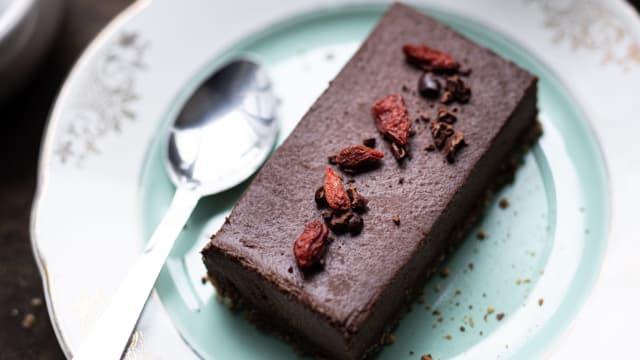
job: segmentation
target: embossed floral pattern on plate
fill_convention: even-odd
[[[601,52],[603,64],[614,64],[626,70],[633,66],[640,65],[640,43],[630,35],[628,30],[622,21],[605,2],[592,0],[524,0],[528,2],[535,3],[540,6],[544,17],[544,26],[552,32],[552,41],[557,44],[568,43],[573,50],[585,49],[591,51]]]
[[[108,135],[119,134],[127,123],[136,121],[137,117],[134,107],[140,95],[136,90],[136,82],[139,72],[147,68],[144,57],[149,45],[135,32],[128,32],[124,31],[117,36],[115,41],[107,46],[92,67],[90,75],[85,81],[84,86],[78,87],[75,96],[75,104],[64,114],[65,124],[61,131],[63,132],[54,153],[62,163],[72,163],[80,167],[86,158],[100,153],[100,140]]]

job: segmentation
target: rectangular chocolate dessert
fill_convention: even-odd
[[[474,208],[494,182],[502,167],[536,123],[536,77],[489,50],[479,46],[439,22],[401,4],[393,4],[362,46],[299,123],[294,131],[266,163],[222,227],[202,252],[209,275],[220,293],[255,310],[262,320],[310,351],[334,359],[361,359],[375,349],[384,333],[402,316],[404,304],[421,288],[440,257],[472,215]],[[361,229],[335,220],[358,201],[341,199],[340,189],[353,186],[368,200],[367,211],[352,215],[364,224]],[[376,138],[365,142],[385,155],[357,148],[374,166],[354,172],[347,160],[362,161],[353,150],[339,152],[346,147],[362,144],[365,138]],[[320,248],[309,247],[304,237],[315,236]],[[331,185],[333,171],[343,179]],[[320,250],[303,257],[298,251]],[[324,227],[323,216],[328,220],[329,230]],[[424,71],[430,72],[428,80],[422,77]],[[340,152],[342,158],[327,159]],[[403,118],[408,110],[409,126]],[[340,201],[350,203],[342,210]]]

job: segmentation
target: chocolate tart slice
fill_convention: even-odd
[[[441,23],[402,4],[393,4],[359,50],[301,120],[294,131],[266,163],[232,212],[229,219],[202,251],[204,263],[219,293],[249,307],[258,319],[311,352],[333,359],[360,359],[375,350],[384,334],[401,318],[403,307],[422,286],[439,259],[472,217],[477,205],[497,180],[503,166],[521,146],[521,142],[536,125],[536,77],[487,49],[475,44]],[[305,224],[322,218],[313,195],[323,182],[328,156],[371,137],[377,138],[377,149],[385,153],[382,165],[359,174],[342,176],[345,181],[352,180],[360,193],[369,200],[362,231],[356,235],[331,235],[335,240],[327,246],[322,263],[310,272],[299,268],[292,249]],[[422,71],[404,57],[402,44],[424,44],[449,54],[473,73],[461,77],[472,94],[462,103],[454,102],[445,106],[455,113],[454,129],[463,134],[466,145],[458,150],[454,162],[448,161],[443,151],[433,150],[432,127],[442,100],[422,97],[417,89]],[[401,94],[406,103],[415,135],[411,137],[407,149],[411,156],[399,162],[395,160],[389,142],[379,134],[371,111],[373,103],[390,94]],[[431,121],[414,119],[425,113],[431,114]],[[433,74],[444,82],[448,74]]]

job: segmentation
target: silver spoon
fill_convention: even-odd
[[[275,117],[275,100],[270,81],[258,64],[247,59],[239,59],[226,64],[204,81],[185,104],[169,132],[166,157],[166,167],[171,179],[177,188],[169,209],[153,234],[148,244],[134,266],[129,272],[108,306],[99,318],[95,326],[74,357],[78,360],[117,359],[121,357],[150,293],[175,241],[200,198],[229,189],[246,179],[257,170],[267,157],[274,144],[277,128]]]

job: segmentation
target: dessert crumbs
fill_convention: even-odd
[[[500,321],[504,318],[505,314],[503,313],[500,313],[496,314],[496,318],[499,322]]]
[[[447,267],[443,267],[445,268],[441,269],[440,273],[440,277],[443,278],[444,278],[448,277],[449,273],[449,269]]]
[[[429,354],[424,354],[426,355],[422,355],[420,359],[421,360],[433,360],[432,356]]]
[[[477,233],[477,237],[479,240],[483,240],[487,238],[487,233],[484,231],[480,231]]]
[[[35,297],[30,300],[30,304],[35,307],[38,307],[42,305],[43,303],[43,302],[42,298],[38,297]]]
[[[486,312],[483,317],[483,320],[486,322],[488,318],[488,316],[494,313],[495,311],[494,307],[490,306],[489,306],[486,311]]]
[[[396,336],[392,334],[388,334],[386,338],[386,344],[390,345],[395,343],[396,339]]]
[[[539,298],[538,301],[538,305],[541,306],[544,304],[544,300],[543,298]]]
[[[450,334],[448,334],[443,337],[447,340],[452,340],[453,338],[454,337]]]
[[[21,322],[21,326],[25,329],[31,329],[35,324],[36,319],[34,314],[30,313],[26,313]]]
[[[501,198],[499,202],[499,207],[502,209],[506,209],[508,208],[510,204],[507,198]]]

